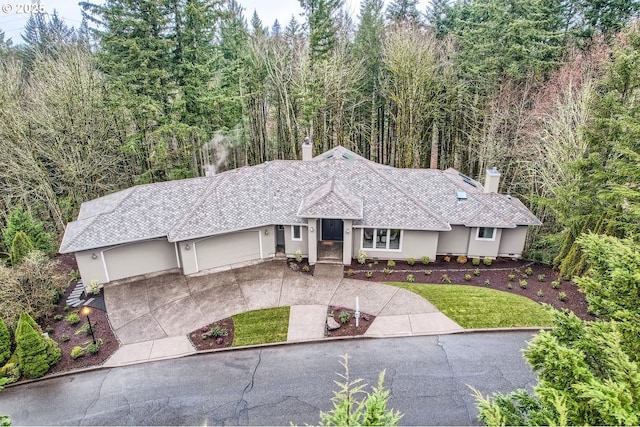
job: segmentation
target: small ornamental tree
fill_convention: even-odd
[[[11,356],[11,338],[10,333],[5,323],[1,317],[0,319],[0,366],[4,364]]]
[[[35,248],[29,237],[22,231],[18,231],[14,236],[11,246],[10,253],[10,261],[12,266],[16,266]]]
[[[61,356],[61,352],[56,343],[52,340],[43,336],[37,329],[39,329],[31,316],[27,313],[23,312],[19,319],[15,334],[16,338],[16,349],[22,374],[28,378],[38,378],[43,376],[54,364],[58,362]]]
[[[342,358],[341,364],[344,368],[345,374],[337,374],[345,381],[341,382],[335,381],[340,390],[334,392],[332,400],[334,407],[330,412],[320,412],[320,425],[329,426],[396,426],[403,415],[396,411],[386,409],[390,392],[383,387],[385,371],[380,372],[377,386],[372,388],[372,392],[368,393],[362,390],[368,385],[362,383],[362,379],[351,380],[348,365],[348,355],[345,354]],[[357,396],[364,394],[363,399]]]
[[[24,210],[20,206],[12,211],[7,221],[7,225],[3,232],[4,243],[8,251],[11,249],[15,235],[20,231],[24,232],[30,239],[34,247],[48,254],[52,253],[54,249],[53,241],[50,234],[45,232],[42,222],[34,219],[29,212]]]

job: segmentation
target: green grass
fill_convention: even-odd
[[[232,316],[234,324],[234,335],[233,346],[242,346],[259,344],[277,342],[283,342],[287,340],[290,306],[251,311]]]
[[[504,327],[551,326],[552,319],[549,313],[539,304],[525,297],[495,290],[471,286],[457,285],[441,285],[406,283],[395,282],[389,284],[409,290],[423,297],[436,306],[439,310],[464,328],[497,328]]]

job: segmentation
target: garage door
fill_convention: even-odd
[[[250,232],[242,232],[213,237],[196,242],[195,246],[198,265],[198,271],[246,261],[261,259],[260,248],[259,231],[252,231]]]
[[[105,262],[109,280],[116,280],[151,273],[163,271],[178,267],[174,244],[162,239],[136,243],[120,246],[104,251]]]

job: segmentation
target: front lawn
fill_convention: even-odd
[[[232,346],[243,346],[276,342],[286,342],[288,330],[290,306],[258,310],[243,313],[232,316],[234,327],[234,337]]]
[[[550,314],[539,304],[525,297],[491,289],[462,285],[417,284],[411,283],[393,282],[388,284],[403,288],[418,294],[432,303],[443,313],[464,328],[497,328],[504,327],[551,326],[552,322]]]

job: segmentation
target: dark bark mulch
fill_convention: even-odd
[[[196,349],[200,351],[223,348],[232,346],[234,335],[234,323],[232,317],[227,317],[229,318],[222,319],[189,334],[188,337]],[[211,337],[203,337],[214,325],[227,330],[228,334],[229,335],[217,338]]]
[[[326,330],[326,336],[331,337],[354,336],[363,335],[367,330],[376,317],[366,313],[362,313],[358,323],[360,324],[356,328],[356,320],[354,315],[355,311],[353,310],[335,306],[329,306],[328,311],[328,316],[333,315],[334,320],[340,325],[340,328],[333,330]],[[344,311],[350,313],[350,318],[348,322],[344,323],[340,322],[340,314]]]

